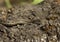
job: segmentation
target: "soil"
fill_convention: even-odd
[[[13,5],[13,6],[12,10],[8,9],[5,8],[7,7],[1,7],[0,5],[0,42],[60,42],[60,5],[59,1],[51,0],[44,0],[43,2],[37,5],[26,4],[22,5]]]

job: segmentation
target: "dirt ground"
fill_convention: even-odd
[[[28,4],[22,5],[14,5],[13,9],[11,10],[13,11],[8,10],[5,8],[0,6],[0,42],[60,42],[60,5],[59,0],[58,1],[52,0],[44,0],[43,2],[37,5],[32,5]]]

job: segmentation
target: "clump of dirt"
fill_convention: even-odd
[[[60,5],[55,2],[57,1],[53,0],[43,0],[45,1],[37,5],[26,4],[24,5],[17,5],[16,7],[16,5],[12,8],[12,12],[11,10],[6,10],[8,9],[4,8],[1,10],[0,11],[0,42],[60,42],[60,36],[59,38],[60,34]]]

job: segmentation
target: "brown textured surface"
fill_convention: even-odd
[[[44,0],[44,2],[42,2],[42,3],[35,6],[29,4],[21,5],[13,6],[15,7],[11,10],[13,11],[7,10],[8,9],[1,7],[3,8],[0,7],[1,8],[0,11],[0,42],[60,42],[60,5],[58,4],[56,4],[55,0]]]
[[[58,0],[57,1],[60,5],[60,0]]]

